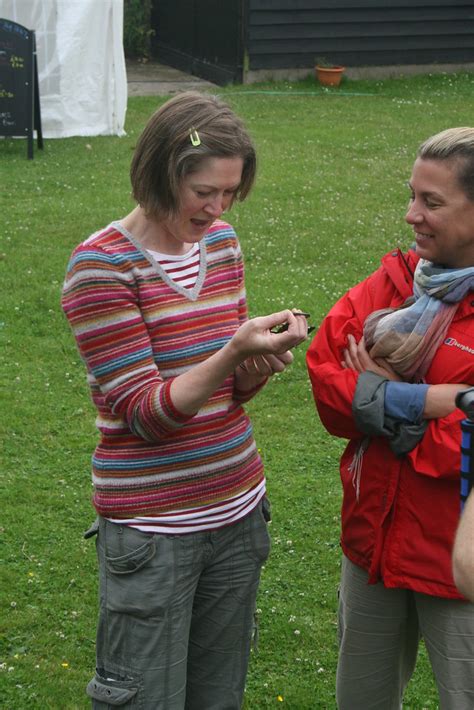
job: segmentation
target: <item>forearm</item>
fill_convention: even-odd
[[[461,383],[455,384],[423,385],[394,382],[387,382],[385,394],[385,411],[393,417],[415,422],[424,419],[435,419],[447,416],[456,409],[455,398],[458,393],[469,386]]]
[[[461,439],[461,421],[464,414],[455,406],[455,399],[456,393],[467,388],[467,384],[457,384],[430,385],[427,391],[427,397],[423,414],[424,420],[428,422],[428,426],[424,435],[418,446],[408,454],[410,464],[417,473],[438,479],[444,478],[455,480],[459,477],[459,462]]]
[[[446,384],[432,385],[427,389],[423,417],[426,419],[434,419],[444,417],[449,415],[456,409],[455,398],[458,393],[463,390],[469,388],[468,384],[459,383],[455,384]]]
[[[219,351],[181,375],[177,376],[171,384],[170,393],[174,406],[184,414],[196,414],[227,377],[233,373],[243,359],[231,340]]]
[[[456,586],[469,599],[474,602],[474,495],[472,492],[468,499],[460,521],[453,552],[453,574]]]

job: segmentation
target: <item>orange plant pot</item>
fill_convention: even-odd
[[[331,67],[322,67],[316,66],[315,68],[316,76],[320,84],[324,86],[339,86],[341,81],[343,72],[345,71],[345,67],[341,66]]]

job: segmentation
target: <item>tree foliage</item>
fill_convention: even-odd
[[[152,0],[124,0],[124,49],[126,57],[131,58],[138,58],[149,57],[151,53],[151,39],[154,33],[151,24]]]

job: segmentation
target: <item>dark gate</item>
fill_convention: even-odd
[[[170,64],[189,73],[197,75],[215,83],[222,84],[241,81],[243,72],[243,29],[244,25],[243,8],[245,3],[241,0],[155,0],[152,12],[152,27],[155,33],[152,43],[154,56],[159,61]]]

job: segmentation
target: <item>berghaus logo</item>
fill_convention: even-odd
[[[474,355],[474,349],[468,346],[458,342],[455,338],[451,337],[449,337],[445,339],[444,344],[448,346],[455,347]]]

